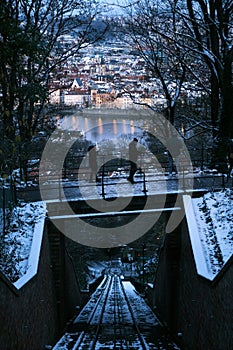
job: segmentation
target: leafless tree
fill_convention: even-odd
[[[37,127],[40,120],[45,102],[48,96],[48,83],[50,75],[53,69],[86,46],[102,37],[106,28],[95,28],[95,20],[100,12],[100,8],[97,1],[83,0],[79,1],[73,0],[2,0],[0,6],[0,69],[1,107],[1,119],[4,141],[5,145],[9,139],[13,145],[12,152],[14,151],[16,143],[20,145],[30,140]],[[66,35],[73,39],[68,42],[64,42]]]
[[[198,55],[207,66],[210,73],[211,95],[211,113],[213,128],[217,146],[215,154],[217,162],[224,163],[226,158],[226,141],[233,137],[233,120],[232,116],[233,104],[232,64],[233,60],[233,0],[187,0],[185,1],[180,1],[176,9],[183,19],[183,22],[187,29],[186,37],[188,46],[191,51]]]
[[[188,51],[183,49],[177,39],[177,33],[182,30],[179,19],[180,16],[176,13],[174,8],[175,4],[170,1],[160,2],[156,2],[152,0],[140,0],[130,6],[125,7],[128,14],[124,25],[124,29],[130,43],[138,55],[144,59],[146,64],[147,69],[151,78],[157,79],[157,83],[165,96],[167,105],[165,111],[167,119],[173,124],[175,117],[175,110],[177,102],[182,90],[182,86],[188,73],[187,61],[190,59]]]
[[[140,0],[136,2],[130,1],[126,7],[128,12],[128,20],[125,26],[129,34],[130,39],[140,55],[145,59],[150,73],[159,79],[163,88],[167,102],[168,118],[172,123],[174,119],[174,110],[183,85],[185,81],[198,82],[203,90],[210,95],[211,117],[213,137],[217,139],[217,154],[218,162],[224,163],[226,140],[233,137],[233,120],[232,116],[233,104],[232,66],[233,52],[232,39],[233,35],[232,24],[233,0],[169,0],[165,1],[145,0]]]

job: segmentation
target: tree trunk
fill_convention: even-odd
[[[212,72],[211,76],[210,81],[211,79],[211,99],[210,97],[211,103],[211,120],[213,129],[212,134],[214,139],[217,135],[217,128],[219,117],[220,102],[219,93],[219,84],[218,80],[214,74]]]
[[[229,140],[233,138],[233,94],[232,78],[231,63],[231,59],[225,61],[224,67],[222,75],[221,94],[221,107],[219,125],[219,131],[218,135],[214,149],[214,159],[215,167],[220,171],[226,174],[228,170],[227,159],[227,148]]]
[[[226,140],[233,138],[233,96],[232,75],[232,66],[231,68],[232,63],[230,58],[225,60],[225,62],[222,77],[222,84],[221,88],[222,100],[222,105],[220,119],[220,137]]]

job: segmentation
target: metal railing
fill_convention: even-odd
[[[12,177],[8,177],[8,178],[0,180],[0,213],[1,211],[0,220],[0,224],[1,232],[5,234],[8,223],[9,219],[9,215],[14,206],[17,204],[17,199],[16,188],[15,179]]]
[[[80,168],[71,166],[71,164],[64,166],[60,175],[55,170],[49,169],[44,173],[40,173],[40,183],[43,186],[38,187],[39,169],[33,169],[33,177],[29,172],[28,177],[31,181],[25,188],[18,187],[17,193],[19,198],[31,201],[41,200],[40,193],[41,190],[48,193],[48,199],[57,199],[59,200],[79,198],[83,190],[92,195],[94,186],[96,186],[96,190],[101,198],[113,197],[116,190],[116,185],[119,185],[119,180],[121,180],[123,185],[127,183],[127,179],[129,172],[129,165],[126,161],[124,165],[121,161],[119,169],[117,164],[103,162],[98,171],[98,182],[94,181],[89,181],[91,171],[89,167],[84,167]],[[136,187],[137,194],[143,193],[145,196],[153,192],[153,188],[159,188],[163,186],[167,186],[169,192],[172,187],[173,192],[181,189],[185,191],[189,190],[191,187],[195,190],[214,190],[227,188],[232,188],[233,178],[227,179],[226,175],[208,171],[208,170],[200,172],[196,170],[195,172],[187,172],[184,167],[183,171],[179,173],[179,183],[176,175],[169,176],[168,169],[167,170],[168,163],[163,166],[161,173],[149,163],[136,174]],[[193,187],[189,184],[193,182]],[[183,188],[178,188],[179,185]]]

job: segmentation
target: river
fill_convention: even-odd
[[[63,116],[57,116],[57,122],[63,130],[81,131],[85,138],[95,143],[98,143],[105,140],[112,140],[110,141],[118,140],[122,138],[131,138],[136,137],[141,138],[145,132],[149,130],[150,124],[153,117],[147,110],[134,110],[102,109],[89,109],[82,111],[74,111],[74,113],[68,113]]]

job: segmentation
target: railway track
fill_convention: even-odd
[[[164,338],[157,339],[157,344],[153,342],[154,336],[153,332],[158,326],[161,331],[161,325],[155,315],[148,307],[143,300],[134,290],[133,286],[128,282],[122,282],[121,278],[117,275],[108,275],[103,281],[90,300],[73,322],[68,331],[55,346],[52,350],[83,350],[106,349],[139,350],[160,349],[159,345],[163,346],[163,349],[179,349],[174,343]]]

